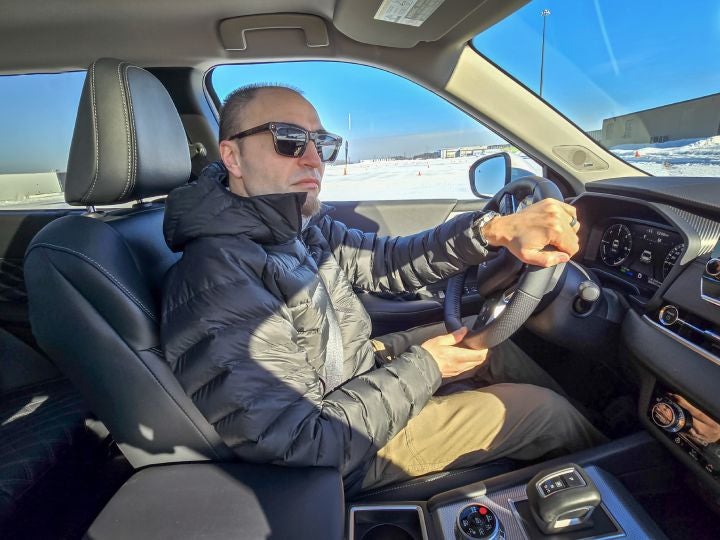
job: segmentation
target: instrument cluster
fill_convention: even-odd
[[[673,230],[650,223],[625,219],[615,219],[605,223],[599,243],[596,260],[602,263],[602,269],[631,279],[634,283],[653,289],[659,287],[675,265],[685,249],[682,237]]]

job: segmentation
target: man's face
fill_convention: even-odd
[[[245,196],[255,196],[275,193],[304,192],[308,194],[302,209],[303,215],[310,216],[318,211],[320,204],[318,198],[325,166],[321,161],[314,143],[309,142],[303,155],[297,159],[276,154],[271,132],[263,132],[237,140],[221,142],[220,147],[222,158],[229,172],[229,185],[232,192]],[[243,110],[243,117],[238,131],[246,130],[272,121],[295,124],[311,131],[323,129],[317,112],[311,104],[301,96],[289,90],[273,88],[259,91]]]

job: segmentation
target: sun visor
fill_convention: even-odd
[[[412,48],[420,42],[432,42],[440,39],[471,15],[475,21],[479,18],[488,23],[483,28],[489,26],[525,4],[528,0],[369,0],[359,2],[352,0],[338,0],[333,17],[333,23],[340,32],[357,41],[367,44],[401,48]]]

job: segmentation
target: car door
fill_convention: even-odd
[[[432,201],[424,200],[396,201],[330,202],[334,208],[333,217],[351,227],[381,235],[398,236],[408,235],[431,228],[462,212],[482,210],[487,202],[479,199],[474,201]],[[390,295],[363,293],[359,295],[373,322],[373,335],[380,335],[443,320],[443,305],[445,286],[445,281],[425,287],[419,291],[401,295]],[[466,295],[464,302],[466,314],[470,314],[480,299],[475,296]]]

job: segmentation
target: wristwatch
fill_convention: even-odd
[[[495,246],[490,246],[483,234],[482,229],[486,225],[492,220],[501,215],[497,212],[493,211],[488,211],[474,221],[471,228],[473,233],[474,238],[478,240],[486,249],[491,249]]]

